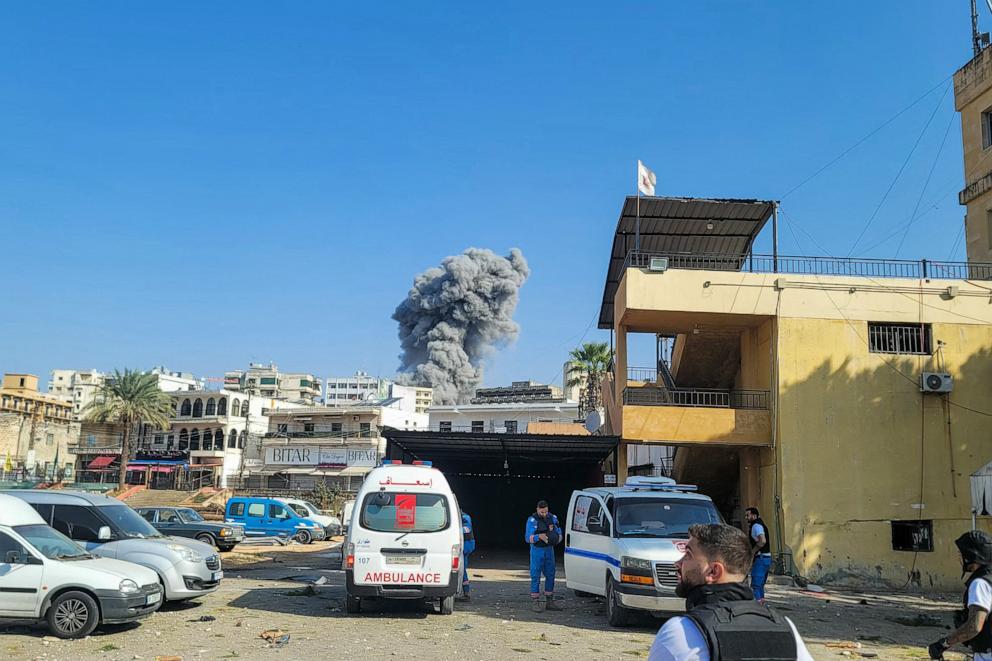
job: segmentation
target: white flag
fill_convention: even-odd
[[[649,169],[638,159],[638,190],[643,194],[649,196],[654,196],[655,192],[656,176],[654,172]]]

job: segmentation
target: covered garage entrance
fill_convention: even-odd
[[[481,545],[491,549],[498,547],[522,550],[525,521],[539,499],[545,499],[564,526],[567,506],[573,489],[603,485],[603,473],[615,473],[615,454],[620,439],[612,436],[451,432],[414,432],[386,430],[387,445],[386,458],[408,463],[417,460],[430,461],[445,474],[463,510],[471,516]]]

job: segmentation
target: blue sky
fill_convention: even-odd
[[[955,195],[962,186],[960,131],[949,76],[970,58],[968,2],[860,2],[538,3],[266,3],[20,3],[0,7],[0,131],[0,232],[3,237],[0,330],[0,370],[47,374],[53,368],[171,367],[210,376],[260,360],[324,375],[365,371],[387,375],[395,371],[399,349],[391,314],[418,272],[467,247],[521,248],[533,270],[519,304],[520,340],[488,361],[486,381],[557,380],[566,352],[580,340],[608,338],[592,324],[601,296],[609,245],[624,194],[633,193],[635,159],[641,158],[658,173],[658,194],[783,199],[782,253],[847,255],[918,139],[919,144],[853,254],[893,257],[915,205],[923,201],[898,256],[965,259],[962,245],[952,252],[964,217]],[[787,196],[789,190],[932,88],[932,93],[830,168]]]

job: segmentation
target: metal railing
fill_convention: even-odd
[[[741,255],[737,254],[653,253],[638,251],[629,251],[625,261],[625,268],[651,268],[653,259],[667,259],[667,269],[735,271],[761,273],[778,273],[802,275],[825,275],[924,279],[959,279],[992,280],[992,263],[940,261],[923,259],[916,260],[799,256],[777,256],[762,254]]]
[[[626,388],[623,392],[623,401],[624,405],[647,406],[667,406],[748,409],[768,409],[769,392],[756,390],[728,390],[681,388],[674,389],[656,388]]]
[[[361,438],[377,438],[380,434],[378,429],[370,429],[368,430],[337,431],[325,430],[303,431],[283,431],[269,432],[263,435],[264,438],[325,438],[338,439]]]
[[[658,372],[657,369],[636,367],[627,367],[627,377],[628,381],[653,382],[657,381]]]

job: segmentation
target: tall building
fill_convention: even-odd
[[[250,393],[256,396],[265,397],[309,405],[313,405],[321,397],[320,382],[313,374],[280,372],[276,363],[263,364],[251,363],[248,370],[232,371],[226,372],[224,378],[224,390]]]
[[[956,111],[960,111],[963,146],[965,184],[959,195],[959,204],[966,206],[965,233],[968,261],[992,263],[992,157],[992,70],[992,49],[985,47],[955,73],[953,79]]]
[[[362,371],[357,371],[354,375],[346,377],[330,377],[326,378],[325,399],[325,404],[329,406],[346,406],[351,405],[358,401],[384,399],[389,397],[391,381],[383,378],[372,376]]]
[[[84,371],[58,369],[52,370],[48,386],[48,394],[72,403],[73,419],[79,421],[85,408],[94,400],[105,379],[105,375],[94,369]]]
[[[165,392],[204,390],[204,381],[193,376],[191,373],[174,371],[170,370],[163,366],[159,366],[151,369],[148,373],[155,375],[157,378],[159,388]]]
[[[78,426],[73,423],[73,409],[70,402],[38,391],[38,376],[27,374],[5,374],[0,389],[0,462],[0,471],[6,474],[8,466],[28,477],[45,478],[51,479],[64,473],[66,468],[72,469],[76,460],[69,449],[78,435]]]
[[[574,424],[579,414],[577,402],[565,400],[560,389],[556,386],[536,383],[532,381],[519,381],[505,387],[479,388],[469,404],[432,406],[428,411],[430,431],[443,432],[502,433],[526,433],[531,423]]]
[[[952,541],[970,526],[974,503],[979,529],[992,530],[992,505],[970,476],[992,469],[992,440],[987,423],[992,412],[992,314],[988,287],[974,280],[967,265],[933,272],[929,261],[846,260],[839,274],[836,258],[781,258],[751,253],[755,237],[774,212],[773,201],[640,198],[641,249],[633,250],[636,198],[626,199],[610,251],[599,324],[613,334],[616,360],[603,385],[607,433],[620,436],[621,450],[637,445],[666,446],[674,450],[672,477],[710,495],[728,520],[740,525],[744,507],[757,506],[770,529],[774,556],[781,569],[824,583],[903,586],[914,580],[935,589],[959,586],[960,567]],[[633,335],[674,337],[670,362],[650,368],[629,364]],[[630,454],[619,452],[618,481],[626,479]]]

